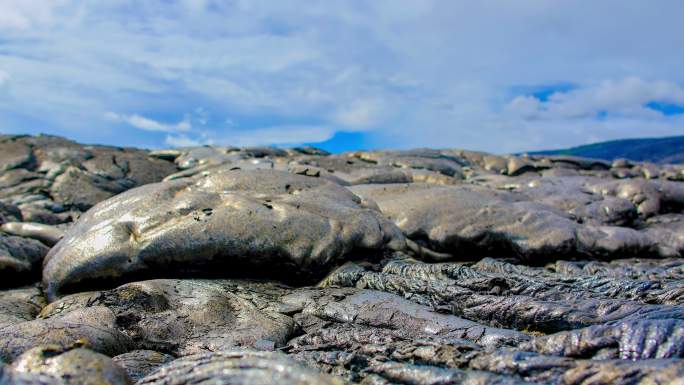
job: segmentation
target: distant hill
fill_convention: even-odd
[[[684,136],[674,136],[676,137],[632,139],[626,139],[609,141],[596,143],[564,149],[529,152],[532,155],[570,155],[601,159],[612,160],[619,158],[624,158],[636,161],[648,161],[658,163],[684,163]]]

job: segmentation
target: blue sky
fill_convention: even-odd
[[[122,0],[0,0],[0,133],[51,133],[86,142],[154,148],[205,144],[224,145],[317,145],[333,151],[375,148],[453,147],[502,153],[562,147],[609,139],[684,135],[684,22],[684,1],[491,0],[487,1],[443,0],[304,1]]]

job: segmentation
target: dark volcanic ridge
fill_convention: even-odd
[[[684,166],[624,160],[607,161],[568,155],[501,156],[456,149],[439,150],[367,151],[333,154],[310,147],[283,149],[264,147],[199,147],[156,151],[84,145],[53,136],[0,136],[0,384],[533,384],[684,384]]]
[[[622,158],[628,159],[634,161],[659,163],[664,164],[684,164],[684,136],[673,136],[675,137],[652,138],[625,139],[594,143],[565,149],[530,152],[529,155],[565,155],[587,157],[607,160],[611,161]]]

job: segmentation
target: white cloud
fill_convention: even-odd
[[[0,87],[2,87],[9,82],[10,78],[10,74],[1,70],[0,71]]]
[[[172,124],[163,123],[137,114],[128,115],[111,112],[106,112],[105,118],[112,121],[121,122],[128,124],[136,128],[147,131],[166,132],[182,132],[189,131],[192,127],[188,117],[186,117],[178,123]]]
[[[9,30],[15,29],[24,30],[43,25],[52,21],[54,11],[68,2],[63,0],[52,0],[48,1],[38,0],[0,0],[0,30],[4,29]]]
[[[262,145],[270,144],[279,145],[292,145],[310,142],[320,142],[325,141],[331,138],[334,132],[331,128],[324,126],[289,126],[277,126],[241,131],[229,132],[224,140],[229,144],[239,146]]]
[[[506,106],[506,110],[512,114],[520,117],[526,119],[534,119],[538,117],[543,108],[542,102],[537,98],[533,96],[525,95],[518,95]]]
[[[174,147],[193,146],[211,144],[228,146],[246,146],[269,145],[292,146],[304,143],[318,142],[322,142],[331,138],[334,133],[333,129],[324,126],[306,125],[299,126],[287,125],[280,126],[263,127],[246,130],[231,129],[218,135],[205,132],[195,135],[170,135],[166,137],[165,143]]]
[[[578,144],[593,138],[608,138],[684,134],[680,117],[659,114],[642,106],[653,99],[682,105],[684,51],[671,49],[678,36],[684,36],[684,1],[664,0],[655,5],[644,2],[625,6],[623,0],[541,2],[534,0],[473,2],[440,0],[419,1],[381,0],[369,2],[284,0],[275,2],[184,0],[178,2],[117,0],[82,1],[0,0],[0,30],[2,38],[0,68],[13,76],[0,101],[0,120],[9,131],[44,130],[114,144],[131,144],[136,138],[111,134],[116,122],[153,132],[159,146],[166,140],[203,142],[233,139],[242,143],[285,143],[332,137],[336,131],[371,131],[379,146],[422,146],[461,147],[499,152]],[[541,86],[563,82],[579,85],[577,89],[551,96],[547,101],[509,93],[518,86]],[[174,116],[189,112],[180,122],[157,121],[149,117]],[[612,113],[603,122],[593,118],[604,109]],[[91,129],[103,124],[102,116],[114,110],[100,131]],[[227,115],[235,124],[224,124]],[[145,111],[143,115],[120,112]],[[250,130],[243,127],[270,127]]]
[[[362,99],[352,101],[349,105],[342,107],[336,111],[334,117],[336,122],[347,128],[367,128],[379,123],[384,108],[383,103],[380,99]]]
[[[165,144],[171,147],[189,147],[200,146],[209,143],[206,143],[201,140],[191,138],[185,135],[167,135],[165,139]]]
[[[653,119],[664,118],[662,113],[646,107],[649,102],[660,102],[684,105],[684,88],[672,82],[660,81],[647,81],[637,77],[628,77],[620,80],[606,80],[594,85],[583,86],[566,92],[557,92],[550,95],[547,101],[542,101],[532,96],[522,95],[513,99],[507,107],[508,111],[527,119],[568,119],[591,118],[601,113],[636,119]]]
[[[194,110],[194,114],[195,118],[200,125],[206,125],[208,122],[209,117],[210,119],[210,114],[207,110],[202,107],[198,107]]]

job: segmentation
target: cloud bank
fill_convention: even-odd
[[[460,147],[501,153],[559,147],[617,138],[684,134],[684,52],[675,48],[684,44],[684,2],[664,0],[660,2],[499,0],[484,2],[426,0],[417,2],[400,0],[308,2],[304,1],[120,0],[81,1],[71,0],[0,0],[0,133],[55,133],[88,142],[154,147],[211,143],[229,145],[326,143],[347,132],[363,136],[366,147]]]

